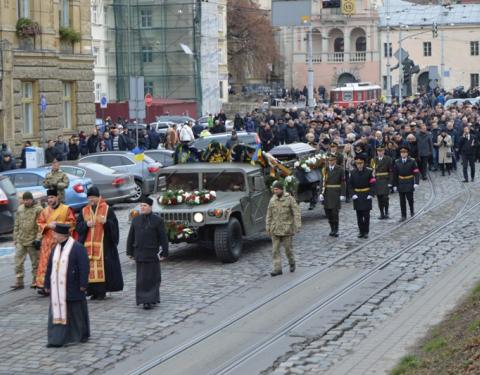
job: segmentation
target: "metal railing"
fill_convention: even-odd
[[[366,62],[366,52],[354,52],[350,54],[350,62]]]
[[[356,63],[363,63],[369,61],[373,61],[376,52],[369,52],[363,51],[361,52],[332,52],[318,53],[314,53],[312,57],[314,64],[318,64],[323,62],[334,63],[341,63],[345,62]],[[305,56],[305,62],[308,63],[308,58],[309,57]]]

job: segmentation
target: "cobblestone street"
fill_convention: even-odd
[[[241,259],[235,264],[220,264],[213,253],[193,246],[173,246],[170,259],[162,264],[161,305],[151,311],[145,311],[134,305],[135,266],[125,255],[125,242],[128,231],[127,216],[131,205],[120,205],[115,207],[122,228],[119,248],[125,281],[125,291],[114,294],[104,301],[89,302],[92,335],[89,343],[54,350],[45,348],[48,300],[37,296],[32,290],[2,294],[0,314],[0,374],[35,374],[102,373],[114,364],[139,353],[176,331],[182,322],[195,319],[196,314],[215,303],[242,292],[246,293],[260,283],[273,283],[269,273],[271,269],[270,242],[265,235],[247,239]],[[451,265],[480,239],[475,226],[476,210],[471,210],[428,241],[409,250],[388,266],[400,271],[402,275],[391,285],[341,322],[336,328],[295,348],[276,362],[266,373],[291,374],[304,373],[317,374],[326,370],[361,343],[379,324],[395,314],[411,297]],[[480,194],[476,193],[476,185],[463,186],[456,176],[443,178],[433,175],[433,187],[427,182],[422,183],[416,194],[416,208],[419,216],[395,231],[395,238],[388,235],[378,240],[374,237],[395,226],[399,216],[398,195],[391,195],[391,220],[377,220],[377,210],[372,211],[371,242],[361,251],[345,258],[336,267],[365,269],[415,238],[419,238],[455,216],[465,207],[470,208],[480,201]],[[336,239],[328,236],[329,229],[321,207],[309,212],[302,206],[303,226],[301,233],[294,239],[299,270],[314,270],[349,252],[361,242],[357,238],[356,219],[351,204],[345,204],[341,211],[340,237]],[[0,256],[2,292],[13,280],[13,255]],[[2,240],[1,247],[13,246],[6,238]]]

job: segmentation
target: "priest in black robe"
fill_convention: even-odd
[[[89,270],[89,260],[84,246],[69,236],[70,225],[57,223],[53,234],[57,243],[52,250],[48,263],[44,286],[46,292],[50,293],[51,300],[48,321],[48,342],[47,347],[60,347],[71,343],[86,342],[90,335],[88,308],[85,294],[88,282]]]
[[[92,186],[87,192],[89,204],[82,209],[77,220],[76,230],[79,235],[78,241],[82,243],[86,247],[90,262],[90,269],[89,282],[87,292],[87,296],[91,296],[91,300],[103,300],[108,292],[123,291],[124,284],[117,246],[119,241],[119,226],[118,221],[113,209],[109,206],[101,196],[99,190],[96,186]]]
[[[152,213],[153,200],[147,197],[145,197],[140,205],[140,215],[133,219],[130,228],[127,241],[127,256],[135,260],[136,264],[136,305],[143,304],[144,309],[149,309],[155,304],[160,302],[160,294],[159,290],[161,281],[160,261],[168,257],[168,240],[163,219],[159,216]]]

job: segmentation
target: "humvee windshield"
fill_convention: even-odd
[[[173,173],[173,174],[166,176],[166,190],[183,190],[188,192],[200,189],[199,188],[198,180],[199,180],[197,173]]]
[[[215,172],[211,173],[203,173],[203,185],[205,189],[210,190],[228,192],[245,191],[245,181],[244,174],[237,172]]]

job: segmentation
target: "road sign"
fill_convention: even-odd
[[[145,103],[146,107],[150,107],[151,106],[153,102],[153,98],[151,94],[149,93],[148,92],[145,96]]]
[[[130,82],[129,111],[129,117],[132,119],[144,119],[146,116],[145,109],[144,86],[144,76],[131,76],[129,82]]]
[[[106,109],[108,104],[108,100],[106,96],[104,95],[103,95],[100,100],[100,106],[102,109]]]
[[[43,95],[41,95],[40,102],[40,108],[42,113],[45,113],[46,112],[47,104],[46,97]]]
[[[408,52],[402,48],[401,51],[398,49],[394,54],[395,58],[401,62],[404,60],[409,56]],[[401,61],[400,60],[400,52],[401,52]]]

